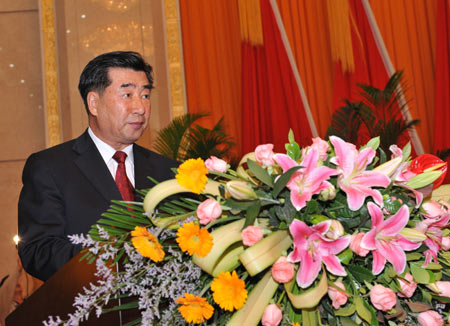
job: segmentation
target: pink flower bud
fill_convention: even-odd
[[[418,316],[418,321],[421,326],[442,326],[443,324],[443,320],[441,316],[436,311],[428,310],[429,311],[421,312]]]
[[[265,166],[272,166],[274,163],[274,159],[273,161],[274,155],[273,149],[274,145],[272,144],[263,144],[265,145],[260,145],[256,147],[255,152],[255,156],[257,161]]]
[[[282,319],[282,312],[280,308],[275,304],[269,304],[265,309],[262,317],[261,322],[263,326],[275,326],[279,325]]]
[[[330,226],[328,230],[325,235],[328,239],[336,240],[342,236],[344,235],[344,229],[341,223],[337,220],[331,220]]]
[[[329,147],[328,142],[324,140],[319,137],[316,137],[311,140],[313,140],[313,144],[309,147],[312,149],[315,149],[318,153],[321,160],[325,161],[326,160],[328,156],[327,151],[328,153]]]
[[[255,226],[251,225],[242,230],[241,234],[242,240],[244,245],[248,246],[252,246],[263,238],[263,234],[262,230],[259,226]]]
[[[212,156],[206,160],[205,163],[206,168],[209,170],[217,172],[226,172],[227,168],[227,162],[214,156]]]
[[[347,299],[348,295],[344,292],[340,291],[333,287],[329,286],[328,289],[328,295],[332,301],[332,304],[335,309],[338,309],[347,302]],[[335,282],[334,284],[339,288],[340,288],[345,291],[345,287],[343,283],[341,282]]]
[[[272,276],[275,281],[279,283],[286,283],[290,281],[293,277],[295,272],[294,267],[294,265],[288,261],[286,257],[282,256],[273,264],[272,269]]]
[[[450,249],[450,236],[445,236],[447,237],[443,237],[441,242],[442,246],[442,249],[446,251],[449,251]]]
[[[379,310],[386,311],[390,310],[395,306],[396,302],[396,295],[392,290],[381,285],[377,284],[370,291],[370,299],[374,307]]]
[[[439,295],[441,296],[450,297],[450,281],[438,281],[434,284],[436,284],[437,288],[439,291]]]
[[[216,200],[212,199],[207,199],[200,204],[197,209],[197,214],[200,224],[206,225],[207,224],[215,220],[222,215],[222,210],[220,205]]]
[[[414,293],[417,287],[417,283],[414,282],[413,276],[409,273],[407,273],[404,278],[406,281],[402,279],[398,278],[398,281],[400,285],[401,289],[401,290],[398,294],[398,296],[403,297],[410,298]]]
[[[366,249],[361,247],[361,241],[365,234],[362,232],[359,233],[351,236],[351,241],[349,246],[352,251],[358,255],[362,257],[365,257],[369,252],[370,251]]]

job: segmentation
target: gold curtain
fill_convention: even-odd
[[[240,153],[241,121],[241,78],[240,29],[238,5],[236,1],[211,0],[180,0],[180,5],[186,84],[188,111],[192,113],[201,112],[210,112],[211,116],[201,124],[207,127],[211,127],[224,115],[227,126],[227,131],[237,142],[236,152]]]
[[[435,67],[437,2],[422,0],[377,0],[370,2],[375,17],[395,69],[404,71],[404,90],[412,118],[420,120],[417,131],[422,142],[425,152],[429,152],[432,148],[433,135],[434,103]]]
[[[319,136],[324,137],[331,120],[332,110],[333,88],[333,65],[331,55],[327,12],[326,3],[322,1],[298,0],[277,0],[278,5],[286,32],[292,49],[307,97]]]

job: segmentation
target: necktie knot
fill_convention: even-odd
[[[124,163],[126,159],[127,155],[125,152],[120,151],[116,151],[114,155],[113,154],[113,158],[117,163],[121,164],[119,163]]]

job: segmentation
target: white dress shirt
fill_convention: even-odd
[[[97,137],[89,126],[88,132],[100,153],[106,164],[114,180],[117,170],[118,164],[113,158],[114,153],[115,155],[116,150],[112,147]],[[126,172],[128,178],[134,187],[135,185],[134,167],[133,144],[132,144],[121,150],[127,154],[125,162]]]

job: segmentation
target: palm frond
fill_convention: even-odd
[[[176,118],[167,126],[159,132],[154,145],[154,149],[161,154],[175,160],[179,160],[180,153],[183,149],[187,147],[186,140],[186,135],[193,124],[198,120],[208,115],[209,114],[203,113],[189,113],[182,116]]]

